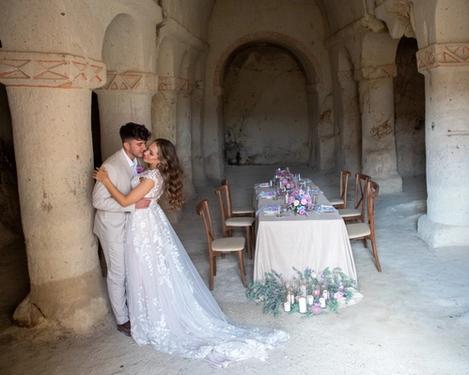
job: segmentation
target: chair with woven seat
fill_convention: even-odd
[[[255,212],[255,210],[251,208],[233,208],[232,206],[232,215],[235,216],[254,216]],[[228,194],[229,200],[232,204],[231,190],[229,185],[227,179],[223,179],[221,182],[221,185],[226,185],[228,188]]]
[[[356,172],[355,177],[354,205],[353,208],[347,208],[339,209],[338,211],[341,217],[346,221],[358,221],[365,222],[366,192],[367,184],[370,179],[371,178],[367,175]]]
[[[244,287],[246,287],[246,273],[244,265],[244,258],[243,254],[245,246],[245,241],[244,237],[232,237],[215,239],[210,212],[207,200],[201,200],[197,206],[197,213],[202,217],[206,234],[208,244],[209,264],[209,289],[213,291],[214,285],[214,278],[217,272],[216,261],[217,256],[221,256],[227,253],[236,253],[238,257],[241,280]]]
[[[227,237],[231,237],[233,228],[244,228],[246,233],[247,249],[250,257],[252,260],[252,250],[253,230],[255,218],[250,216],[233,216],[231,205],[231,202],[229,198],[229,189],[227,185],[221,185],[215,189],[219,202],[222,221],[223,236]]]
[[[342,170],[340,173],[340,192],[339,190],[340,195],[339,198],[336,198],[329,200],[331,205],[332,205],[338,209],[341,209],[346,208],[347,203],[348,181],[349,178],[351,174],[350,172],[346,170]]]
[[[382,271],[380,263],[376,244],[374,215],[375,211],[375,201],[378,195],[379,189],[379,185],[375,182],[369,179],[366,188],[367,222],[346,224],[349,240],[359,239],[363,239],[365,247],[367,247],[367,240],[369,239],[372,247],[371,254],[374,260],[375,267],[377,268],[378,272]]]

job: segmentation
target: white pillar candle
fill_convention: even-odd
[[[290,312],[291,310],[291,305],[290,301],[286,301],[285,303],[284,301],[284,311],[286,312]]]
[[[325,308],[326,306],[326,302],[325,298],[321,297],[319,300],[320,306],[321,308]]]
[[[295,303],[295,297],[294,293],[290,293],[289,296],[290,303],[293,304]]]
[[[307,310],[306,299],[305,297],[300,297],[298,303],[299,301],[299,312],[302,313],[306,313]]]
[[[307,303],[309,306],[313,305],[314,301],[314,296],[312,295],[307,295],[306,300],[307,298]]]

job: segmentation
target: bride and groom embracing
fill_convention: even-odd
[[[190,358],[206,360],[215,366],[224,367],[232,362],[252,358],[266,359],[268,350],[289,339],[284,331],[241,326],[231,323],[223,313],[193,264],[184,247],[158,203],[158,199],[165,193],[172,208],[180,208],[183,202],[182,189],[182,172],[174,146],[169,140],[159,138],[147,144],[150,134],[143,124],[127,123],[119,129],[123,147],[110,157],[92,175],[97,181],[93,191],[93,206],[97,209],[94,230],[100,241],[108,268],[107,283],[110,302],[120,331],[130,336],[140,345],[149,344],[159,351]],[[138,158],[143,158],[147,168],[139,173]]]

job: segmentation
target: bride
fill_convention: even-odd
[[[156,350],[189,358],[204,359],[216,366],[224,367],[232,362],[252,358],[267,359],[267,351],[288,339],[288,334],[282,331],[257,328],[249,328],[231,324],[223,313],[194,266],[175,232],[157,201],[166,192],[171,207],[179,209],[182,205],[182,173],[174,146],[170,141],[163,139],[156,139],[144,153],[144,160],[149,169],[132,179],[132,191],[127,195],[122,194],[111,182],[105,169],[97,169],[93,174],[94,178],[104,184],[116,201],[123,206],[128,206],[144,198],[152,199],[148,209],[139,209],[130,214],[126,226],[125,260],[126,264],[127,294],[132,337],[140,345],[151,344]]]

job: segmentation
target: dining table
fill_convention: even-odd
[[[315,195],[315,206],[304,215],[295,214],[292,210],[286,208],[285,196],[278,191],[278,187],[272,186],[268,183],[258,183],[254,189],[254,203],[256,210],[256,237],[253,280],[258,281],[264,281],[266,273],[274,271],[287,280],[298,276],[298,271],[302,272],[308,268],[318,273],[328,268],[332,270],[338,267],[344,273],[353,280],[358,281],[354,259],[351,246],[344,221],[322,191],[311,181],[307,181],[309,190]]]

